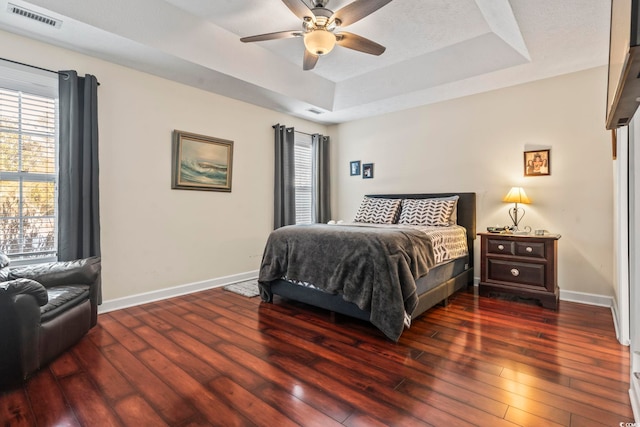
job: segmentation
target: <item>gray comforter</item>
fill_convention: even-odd
[[[264,283],[285,277],[289,279],[308,282],[328,292],[341,294],[345,300],[354,303],[361,309],[371,313],[370,321],[392,340],[397,341],[404,328],[405,313],[411,313],[418,302],[415,280],[426,274],[435,263],[431,241],[423,232],[406,228],[384,228],[315,224],[283,227],[272,232],[267,242],[259,274],[259,281]]]

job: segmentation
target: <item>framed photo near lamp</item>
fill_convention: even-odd
[[[526,151],[524,153],[524,177],[533,176],[541,176],[550,175],[550,152],[549,148],[544,150]]]

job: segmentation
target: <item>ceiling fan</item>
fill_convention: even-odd
[[[352,24],[371,14],[392,1],[393,0],[356,0],[335,12],[326,8],[327,0],[314,0],[314,7],[310,8],[301,0],[282,0],[285,5],[297,16],[302,20],[302,30],[293,30],[270,33],[241,38],[241,42],[253,42],[296,37],[303,37],[305,46],[303,65],[303,70],[310,70],[314,68],[320,56],[325,55],[331,51],[336,44],[347,48],[374,55],[380,55],[385,51],[385,47],[366,38],[352,33],[342,31],[336,32],[337,28]]]

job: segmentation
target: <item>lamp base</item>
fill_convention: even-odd
[[[513,232],[517,232],[518,230],[518,226],[525,214],[525,210],[523,208],[519,207],[517,203],[516,202],[514,208],[510,209],[509,210],[509,215],[513,223]],[[519,217],[519,212],[521,212],[521,214]]]

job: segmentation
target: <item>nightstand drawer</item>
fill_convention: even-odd
[[[515,242],[515,255],[522,256],[532,257],[537,258],[545,258],[545,244],[537,242]]]
[[[507,240],[495,239],[487,239],[487,243],[488,253],[499,254],[506,254],[513,255],[514,253],[515,242]]]
[[[528,285],[545,287],[545,264],[537,264],[505,261],[494,259],[487,259],[488,277],[486,278],[490,281],[494,281],[508,282]]]

